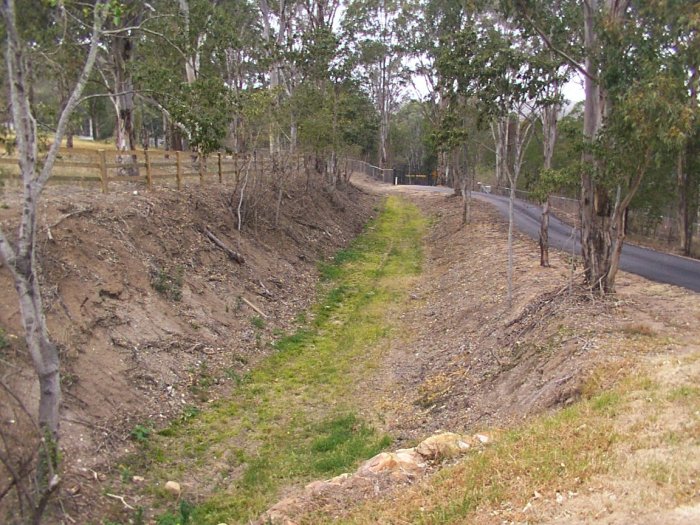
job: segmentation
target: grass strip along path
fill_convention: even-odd
[[[390,445],[392,439],[378,431],[358,413],[354,395],[387,347],[392,329],[391,313],[406,301],[408,289],[421,271],[421,240],[427,223],[416,207],[396,197],[388,197],[380,214],[350,246],[336,255],[333,263],[321,267],[326,298],[314,309],[314,317],[295,333],[276,342],[273,354],[243,380],[231,397],[192,417],[182,419],[143,444],[150,462],[147,475],[153,491],[165,501],[162,486],[167,479],[179,481],[185,488],[179,508],[159,518],[160,525],[191,523],[201,524],[238,523],[253,519],[278,499],[280,489],[351,470],[360,462]],[[187,482],[193,480],[212,494],[204,503],[189,505]]]

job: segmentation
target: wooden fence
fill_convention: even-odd
[[[99,183],[102,193],[107,193],[111,182],[143,183],[151,190],[158,181],[167,180],[175,181],[177,188],[181,189],[187,178],[198,178],[200,184],[213,179],[221,183],[232,177],[239,177],[244,170],[254,164],[258,167],[271,164],[269,157],[258,154],[233,155],[222,153],[215,153],[205,157],[191,152],[151,150],[118,151],[114,150],[73,148],[62,148],[57,159],[49,183],[72,182]],[[19,168],[16,157],[0,157],[0,180],[19,181]]]

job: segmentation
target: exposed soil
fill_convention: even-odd
[[[697,294],[675,287],[653,283],[624,272],[618,278],[618,294],[606,299],[592,296],[579,287],[580,277],[577,262],[562,252],[551,253],[552,268],[540,268],[537,244],[524,236],[515,235],[515,295],[512,308],[506,302],[506,222],[485,204],[473,202],[472,221],[466,228],[461,225],[461,199],[398,187],[377,186],[368,180],[360,183],[379,192],[402,192],[436,220],[427,240],[424,274],[399,322],[402,338],[395,340],[377,376],[357,390],[367,409],[397,439],[396,448],[413,444],[431,434],[446,431],[462,433],[508,428],[541,413],[551,412],[636,374],[663,385],[662,398],[675,388],[700,382],[700,329],[700,300]],[[640,430],[639,423],[650,415],[642,410],[617,423],[621,433],[633,432],[635,445],[624,440],[614,453],[624,458],[633,449],[639,459],[647,448],[643,443],[670,432],[687,433],[675,450],[647,450],[648,454],[672,461],[679,449],[687,459],[682,479],[690,483],[680,498],[675,487],[662,491],[639,474],[650,462],[630,459],[618,475],[595,480],[579,499],[559,495],[535,501],[528,514],[484,508],[476,523],[524,523],[528,522],[585,523],[602,520],[607,523],[695,523],[700,497],[696,483],[700,467],[695,454],[697,425],[670,409],[650,428]],[[293,515],[305,523],[318,521],[318,515],[341,517],[353,509],[364,495],[352,492],[321,497]],[[387,512],[386,523],[404,523]],[[387,509],[404,503],[389,500],[384,504]]]
[[[394,448],[413,445],[438,430],[465,433],[511,426],[531,416],[569,405],[592,390],[601,390],[637,370],[670,387],[699,380],[700,302],[697,294],[623,273],[618,277],[618,295],[604,299],[590,296],[577,286],[581,271],[566,253],[551,253],[552,268],[541,268],[535,242],[516,234],[514,297],[512,308],[506,302],[506,222],[483,202],[472,203],[472,223],[462,228],[460,199],[381,185],[355,177],[355,187],[334,195],[294,193],[284,203],[280,228],[273,228],[272,213],[263,214],[239,236],[226,195],[219,187],[139,195],[126,191],[105,197],[57,188],[47,195],[45,213],[41,242],[48,315],[52,335],[61,345],[65,363],[63,439],[69,471],[62,496],[66,512],[74,517],[98,516],[105,499],[95,487],[119,455],[134,448],[128,433],[147,419],[160,426],[190,405],[201,405],[228,392],[237,378],[265,355],[265,340],[292,326],[295,315],[313,303],[316,278],[315,261],[331,254],[360,231],[380,193],[399,190],[435,220],[425,244],[424,273],[396,321],[402,336],[394,340],[375,375],[357,388],[357,402],[363,413],[395,438]],[[551,493],[533,503],[536,513],[485,510],[479,523],[525,522],[582,523],[693,523],[698,516],[697,454],[687,475],[695,481],[682,496],[636,480],[634,461],[615,479],[597,479],[587,494],[558,502]],[[33,377],[24,359],[20,338],[14,338],[0,356],[17,373],[4,379],[26,396],[36,391]],[[0,289],[7,300],[0,304],[0,325],[11,335],[20,335],[18,315],[7,271],[1,270]],[[345,516],[357,503],[353,493],[308,505],[299,515],[322,509],[326,516]],[[206,227],[247,259],[243,266],[231,261],[202,234]],[[658,420],[657,432],[683,431],[687,422],[668,414]],[[241,299],[245,298],[270,317],[260,329],[250,320],[260,315]],[[171,281],[182,271],[181,300],[173,300]],[[0,210],[4,229],[15,212],[11,197],[9,210]],[[631,414],[626,429],[640,423]],[[646,454],[666,454],[662,446]]]
[[[226,394],[241,376],[267,353],[271,337],[291,329],[295,317],[315,301],[318,261],[327,258],[356,236],[373,212],[377,198],[350,186],[329,194],[319,184],[309,191],[286,191],[278,227],[274,223],[274,196],[259,196],[242,233],[237,231],[236,204],[232,187],[216,185],[188,188],[181,193],[165,188],[147,194],[129,187],[103,196],[93,190],[51,185],[43,195],[38,246],[47,318],[52,339],[60,346],[63,392],[61,434],[65,471],[61,500],[66,513],[82,522],[97,516],[105,499],[98,495],[105,471],[115,468],[113,459],[134,449],[132,430],[163,427],[171,418]],[[39,388],[24,350],[17,300],[8,270],[0,267],[0,327],[7,345],[0,352],[3,380],[34,414]],[[17,443],[32,442],[33,431],[15,402],[11,404],[3,391],[0,395],[4,432],[19,439]],[[5,232],[13,232],[19,207],[18,192],[6,191],[0,221]],[[205,236],[207,230],[246,259],[243,265],[232,260]]]

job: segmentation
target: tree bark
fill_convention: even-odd
[[[129,68],[129,64],[132,58],[133,44],[131,37],[124,35],[115,35],[112,40],[112,52],[114,63],[114,93],[111,98],[116,111],[115,136],[115,146],[119,152],[130,152],[135,150],[136,136],[133,119],[134,109],[134,101],[133,82]],[[117,156],[117,162],[123,166],[119,170],[120,176],[138,176],[139,172],[135,156],[128,153],[122,153]]]
[[[607,195],[597,187],[595,180],[596,158],[588,148],[583,154],[583,171],[581,177],[581,200],[580,204],[581,222],[581,240],[586,279],[591,288],[598,288],[603,292],[609,291],[607,282],[610,257],[610,239],[608,229],[609,206],[607,202]],[[595,25],[595,19],[598,9],[598,0],[590,0],[583,2],[584,20],[585,69],[589,74],[584,77],[585,100],[584,105],[584,139],[590,146],[601,128],[603,112],[601,88],[595,78],[597,70],[594,59],[598,42]]]
[[[549,199],[548,197],[542,205],[542,211],[539,236],[540,256],[540,265],[543,267],[550,267],[549,259],[548,240],[549,216],[549,212],[550,208],[549,203]]]
[[[53,141],[42,163],[38,160],[38,142],[37,125],[30,102],[30,81],[27,74],[27,63],[17,25],[15,0],[4,0],[0,5],[0,13],[4,20],[6,40],[5,54],[13,123],[15,128],[23,192],[21,217],[15,247],[11,244],[0,226],[0,261],[9,268],[19,300],[20,311],[28,352],[39,381],[39,398],[38,425],[42,435],[42,445],[39,464],[36,471],[38,492],[33,511],[32,522],[39,523],[47,501],[60,482],[57,474],[58,462],[59,413],[61,393],[58,350],[49,339],[38,276],[36,256],[37,212],[40,196],[50,176],[72,113],[77,105],[95,63],[99,37],[105,13],[102,0],[95,3],[92,32],[85,62],[67,102],[61,109]]]
[[[595,174],[599,164],[591,148],[602,126],[603,118],[610,110],[610,104],[606,91],[600,86],[598,78],[600,71],[596,60],[597,48],[600,44],[596,30],[596,18],[605,17],[604,24],[614,25],[622,23],[630,0],[602,0],[603,13],[599,12],[600,0],[588,0],[583,3],[584,25],[585,70],[584,85],[585,96],[584,111],[584,141],[588,144],[582,156],[583,164],[581,179],[581,240],[585,277],[590,287],[603,293],[614,293],[614,284],[624,236],[624,215],[631,199],[639,186],[641,172],[636,175],[625,198],[613,209],[607,192],[604,187],[596,182]]]
[[[543,108],[541,120],[543,129],[543,148],[544,160],[543,169],[550,170],[552,166],[552,160],[557,137],[557,120],[559,108],[558,104],[554,104]],[[550,205],[548,195],[542,205],[539,240],[540,252],[540,264],[544,267],[549,267],[549,251],[548,236]]]

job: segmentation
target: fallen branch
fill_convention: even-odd
[[[249,306],[256,312],[264,318],[268,319],[268,317],[265,313],[252,303],[244,297],[241,297],[242,301],[246,303]]]
[[[105,493],[106,496],[109,497],[116,499],[122,502],[126,509],[135,510],[133,506],[129,505],[125,500],[125,496],[117,495],[109,493]]]
[[[205,229],[205,233],[207,237],[211,242],[222,250],[227,254],[229,258],[233,260],[239,264],[244,264],[245,260],[243,256],[229,248],[226,244],[215,236],[209,229]]]

